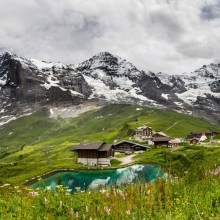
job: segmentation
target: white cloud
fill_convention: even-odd
[[[139,68],[145,70],[150,70],[155,72],[180,73],[186,71],[191,71],[203,65],[219,60],[220,44],[219,45],[220,34],[219,30],[220,18],[219,10],[220,6],[217,0],[187,0],[183,1],[173,0],[103,0],[64,0],[60,1],[48,0],[30,0],[26,1],[18,0],[2,0],[0,3],[0,46],[1,50],[8,50],[24,57],[33,57],[39,59],[53,61],[61,61],[65,63],[79,63],[101,51],[108,51],[130,61]]]

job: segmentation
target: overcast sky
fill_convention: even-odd
[[[220,62],[220,0],[0,0],[0,52],[9,51],[24,57],[28,58],[32,57],[37,59],[51,61],[58,61],[76,64],[85,60],[99,52],[107,51],[126,59],[131,62],[138,68],[144,70],[150,70],[154,72],[163,72],[174,74],[193,71],[205,64],[216,63]]]

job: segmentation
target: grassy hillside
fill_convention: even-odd
[[[0,127],[0,146],[4,147],[28,145],[34,145],[38,143],[42,145],[46,145],[61,144],[68,141],[74,143],[85,141],[103,140],[109,142],[111,142],[118,137],[119,139],[128,138],[129,135],[132,134],[137,126],[147,125],[153,127],[153,131],[163,131],[172,137],[184,137],[192,131],[211,130],[218,130],[219,128],[200,118],[194,117],[187,115],[177,113],[177,112],[165,110],[151,109],[146,107],[138,108],[136,106],[126,105],[110,105],[97,110],[84,113],[76,118],[65,120],[60,118],[56,120],[49,118],[47,111],[43,109],[29,116],[25,116]]]
[[[0,181],[7,181],[16,183],[51,170],[59,168],[77,168],[80,166],[76,164],[76,155],[69,150],[71,146],[83,141],[97,141],[101,140],[111,143],[116,139],[128,139],[130,134],[134,133],[135,128],[144,124],[153,127],[153,131],[163,131],[172,137],[184,137],[192,131],[211,130],[218,130],[219,128],[202,119],[177,113],[173,111],[163,110],[157,110],[144,107],[140,110],[140,107],[127,105],[110,105],[99,109],[84,113],[78,117],[67,120],[61,119],[53,119],[49,118],[48,112],[44,109],[37,112],[32,115],[23,117],[9,123],[1,127],[0,138],[1,155],[0,164]],[[164,160],[164,156],[159,154],[158,161],[150,159],[144,154],[147,158],[136,158],[143,162],[154,162],[159,163]],[[42,151],[47,148],[51,149],[50,154],[47,159]]]
[[[49,118],[49,114],[47,110],[44,108],[40,110],[31,115],[22,117],[8,123],[0,127],[0,138],[1,142],[0,145],[1,147],[10,146],[21,146],[24,144],[30,144],[35,140],[39,140],[43,134],[47,133],[47,132],[60,126],[59,120],[54,120]]]

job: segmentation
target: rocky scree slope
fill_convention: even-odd
[[[139,70],[129,62],[119,57],[106,52],[99,53],[88,60],[76,66],[50,62],[40,61],[33,59],[25,59],[6,52],[0,56],[0,118],[5,120],[10,115],[19,115],[30,112],[42,106],[67,106],[78,105],[89,100],[98,100],[103,103],[127,103],[144,105],[159,108],[167,108],[172,109],[186,113],[199,115],[211,119],[216,118],[220,113],[220,79],[219,74],[220,64],[216,65],[212,64],[208,66],[204,66],[200,69],[192,73],[172,76],[167,74],[161,73],[144,72]]]

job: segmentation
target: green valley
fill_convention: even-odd
[[[119,141],[125,139],[129,139],[129,135],[133,135],[136,127],[144,125],[151,126],[154,131],[163,131],[172,137],[184,137],[192,131],[203,130],[218,130],[219,127],[199,118],[163,109],[151,109],[146,107],[142,107],[127,105],[112,104],[101,108],[97,110],[90,111],[82,114],[76,118],[66,119],[59,118],[55,119],[49,117],[49,113],[46,109],[42,109],[28,116],[21,117],[2,126],[0,135],[1,157],[0,164],[1,182],[9,182],[13,183],[24,182],[25,180],[51,170],[62,168],[83,168],[85,167],[76,163],[76,155],[70,151],[71,146],[78,143],[86,141],[104,141],[111,144],[116,138]],[[198,147],[193,151],[187,148],[182,149],[180,153],[174,152],[170,152],[171,149],[153,150],[140,155],[136,156],[136,162],[143,162],[158,163],[164,165],[164,157],[168,162],[170,158],[185,161],[184,156],[187,153],[191,154],[198,151]],[[50,149],[50,154],[47,159],[42,151],[46,149]],[[116,159],[113,164],[119,164]]]
[[[86,112],[75,118],[68,119],[56,118],[50,118],[48,109],[42,109],[28,116],[21,117],[2,126],[0,136],[1,143],[0,176],[0,191],[1,195],[0,206],[0,217],[8,219],[126,219],[218,219],[220,215],[219,204],[219,185],[220,147],[219,143],[212,144],[206,143],[198,145],[191,145],[183,142],[179,148],[152,148],[144,153],[136,154],[133,158],[133,164],[160,164],[169,174],[166,181],[160,178],[154,183],[120,186],[116,189],[113,185],[109,190],[101,188],[97,191],[93,190],[86,192],[78,190],[72,197],[66,187],[58,186],[55,194],[49,190],[31,189],[23,185],[33,177],[40,178],[40,174],[61,169],[86,170],[91,168],[77,163],[77,155],[70,151],[71,146],[84,141],[104,141],[111,144],[114,140],[128,140],[134,133],[136,127],[144,125],[151,126],[154,131],[162,131],[174,138],[175,137],[183,138],[192,131],[213,130],[219,130],[218,125],[213,125],[203,119],[167,110],[127,105],[112,104],[93,111]],[[107,169],[122,167],[119,159],[125,156],[118,155],[112,161],[112,167]],[[94,167],[92,169],[105,169],[107,168]],[[45,150],[50,152],[45,157]]]

